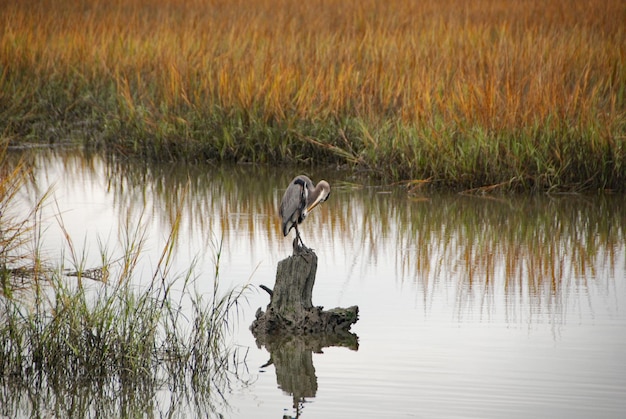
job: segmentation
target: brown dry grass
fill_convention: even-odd
[[[10,86],[0,98],[3,104],[15,97],[35,103],[31,96],[52,86],[63,91],[63,106],[51,110],[64,117],[73,112],[101,114],[125,127],[131,120],[139,132],[165,139],[166,143],[207,142],[216,155],[265,160],[255,153],[269,154],[271,159],[303,159],[302,153],[315,149],[380,170],[391,164],[401,167],[393,177],[422,176],[462,183],[462,175],[477,179],[473,186],[520,177],[554,177],[579,165],[574,148],[602,159],[622,160],[619,167],[610,169],[623,177],[625,109],[626,4],[619,0],[596,2],[570,0],[386,1],[293,0],[185,1],[181,0],[55,1],[21,1],[0,6],[2,84]],[[29,131],[17,122],[3,129],[9,133]],[[473,165],[478,153],[498,163]],[[446,157],[433,166],[428,166],[441,153]],[[531,162],[538,170],[521,172]],[[588,178],[596,168],[586,168]],[[316,141],[330,146],[318,148]],[[23,115],[33,112],[12,110]]]

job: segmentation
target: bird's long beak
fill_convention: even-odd
[[[307,209],[307,212],[309,212],[313,209],[321,202],[322,202],[322,198],[320,194],[320,198],[319,196]]]

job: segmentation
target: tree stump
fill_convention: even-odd
[[[270,302],[264,313],[259,307],[256,314],[256,318],[250,328],[255,337],[263,343],[263,336],[284,333],[297,335],[347,332],[358,319],[358,307],[354,306],[347,308],[336,308],[325,311],[322,306],[315,307],[312,303],[312,294],[317,268],[317,255],[310,249],[300,248],[294,250],[294,254],[278,263],[275,286],[273,290],[263,286],[270,296]]]

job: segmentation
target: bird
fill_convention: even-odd
[[[298,224],[302,223],[310,211],[314,209],[317,205],[327,200],[330,195],[330,186],[327,181],[321,180],[314,186],[310,178],[304,175],[298,175],[291,181],[282,198],[279,211],[279,214],[282,220],[282,232],[286,237],[293,227],[296,231],[296,237],[293,242],[294,252],[300,249],[308,249],[304,244],[300,236],[298,228]]]

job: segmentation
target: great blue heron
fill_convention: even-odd
[[[282,230],[285,237],[291,229],[295,227],[296,233],[296,237],[294,241],[294,250],[299,247],[298,242],[306,249],[299,232],[298,228],[298,224],[302,223],[310,211],[320,203],[326,201],[330,195],[330,186],[327,181],[322,180],[314,187],[313,183],[310,178],[304,175],[298,175],[291,181],[284,194],[281,202],[279,214],[282,220]]]

